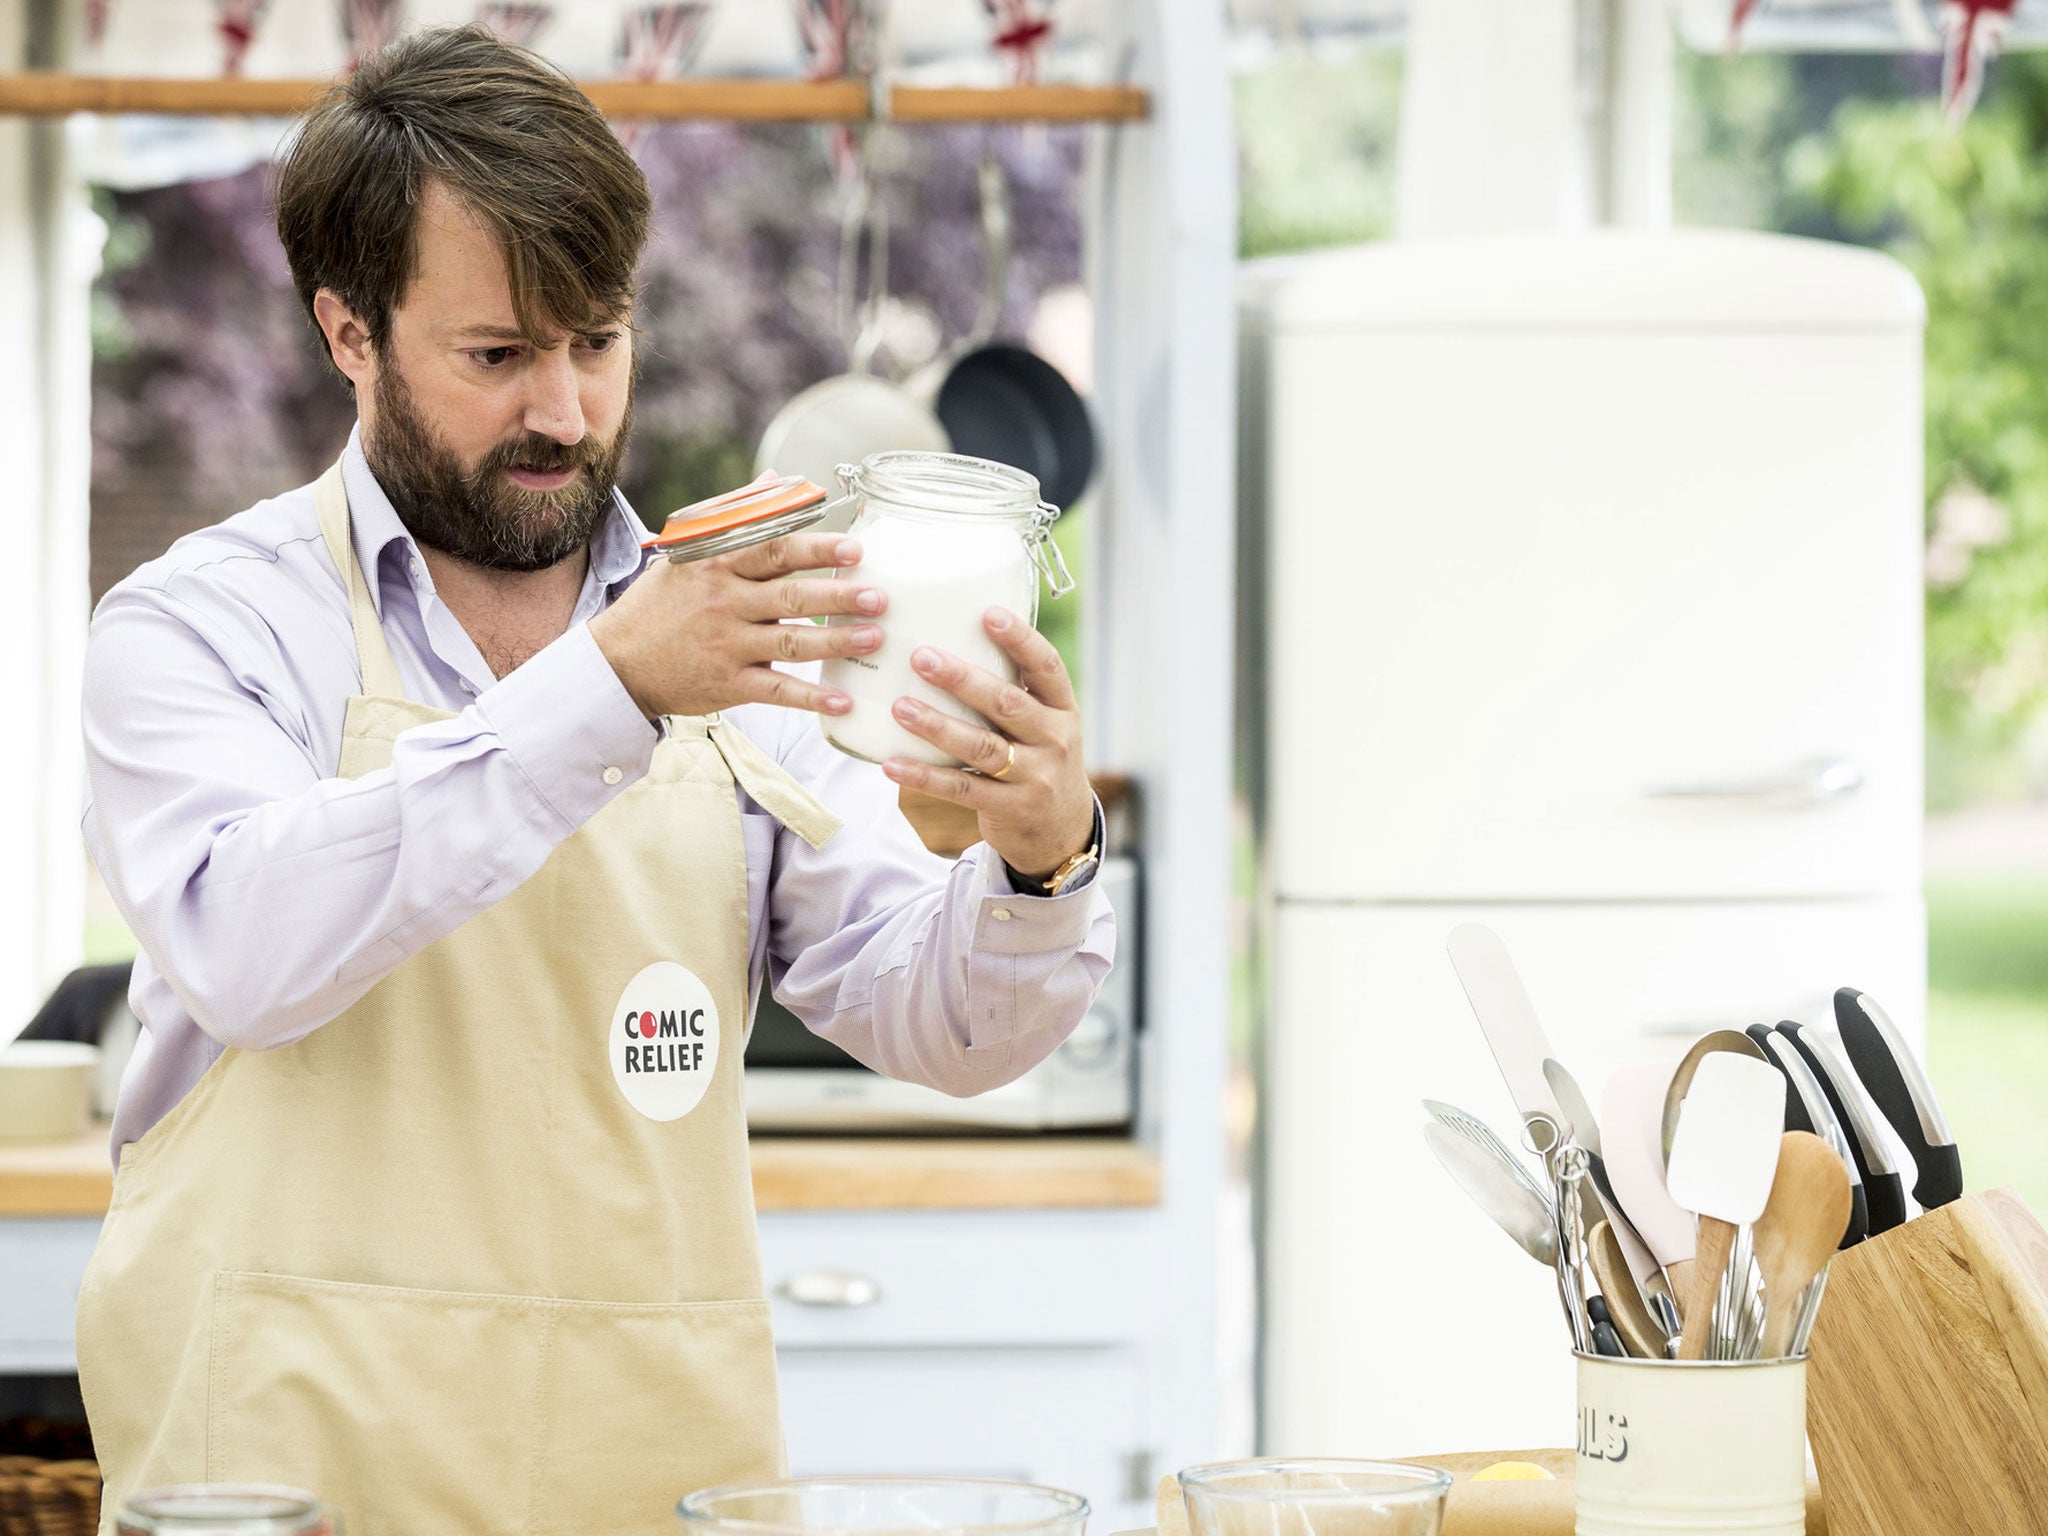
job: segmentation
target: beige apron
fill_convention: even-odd
[[[127,1152],[78,1307],[79,1371],[107,1488],[106,1521],[135,1488],[169,1482],[270,1481],[309,1487],[341,1507],[350,1536],[492,1536],[672,1532],[676,1498],[707,1483],[779,1475],[783,1463],[770,1329],[757,1248],[740,1080],[748,997],[747,881],[735,784],[815,847],[838,830],[833,816],[736,729],[714,717],[673,720],[647,774],[556,849],[536,875],[392,971],[351,1008],[294,1044],[265,1053],[227,1049],[190,1093]],[[317,487],[322,532],[348,586],[365,693],[348,701],[339,775],[353,778],[388,765],[399,732],[447,716],[406,700],[350,541],[339,465]]]

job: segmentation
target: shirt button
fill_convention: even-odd
[[[609,786],[617,785],[623,778],[622,770],[615,766],[607,765],[603,770],[601,777],[604,783]]]
[[[1010,909],[1000,907],[992,910],[991,915],[995,921],[1009,921],[1013,915]]]

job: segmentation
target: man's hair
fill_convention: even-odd
[[[417,270],[417,217],[427,186],[435,181],[494,232],[505,259],[518,325],[535,339],[629,319],[651,203],[644,176],[595,106],[559,68],[476,25],[416,32],[366,57],[352,76],[334,85],[311,110],[278,168],[274,186],[277,227],[299,295],[310,317],[317,291],[329,288],[362,321],[374,346],[386,342],[391,317]]]

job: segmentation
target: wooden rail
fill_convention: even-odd
[[[176,78],[89,76],[50,72],[0,74],[0,115],[52,116],[81,112],[224,116],[295,116],[332,82],[326,79]],[[615,117],[770,122],[863,122],[872,115],[868,89],[858,80],[704,79],[652,82],[594,79],[581,86],[602,111]],[[1071,123],[1134,121],[1149,116],[1149,95],[1138,87],[1049,85],[985,88],[905,86],[888,89],[889,117],[905,123],[1034,122]]]

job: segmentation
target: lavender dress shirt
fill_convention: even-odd
[[[171,1109],[226,1047],[263,1050],[291,1043],[340,1014],[388,972],[516,887],[568,836],[646,772],[657,738],[589,636],[586,622],[624,591],[640,567],[641,525],[619,495],[601,523],[569,631],[501,681],[435,592],[430,573],[352,437],[342,459],[355,548],[409,697],[455,716],[402,734],[391,767],[353,780],[337,779],[344,700],[360,690],[346,592],[318,531],[311,484],[185,538],[107,593],[93,619],[82,705],[88,769],[85,841],[140,945],[130,996],[144,1033],[122,1083],[113,1130],[114,1157]],[[923,849],[880,770],[831,749],[811,713],[747,704],[725,715],[846,822],[838,837],[815,852],[738,791],[747,866],[751,987],[767,976],[777,997],[813,1030],[877,1071],[963,1096],[1006,1084],[1046,1057],[1085,1014],[1113,958],[1116,920],[1098,884],[1054,898],[1017,894],[998,856],[981,844],[950,864]]]

